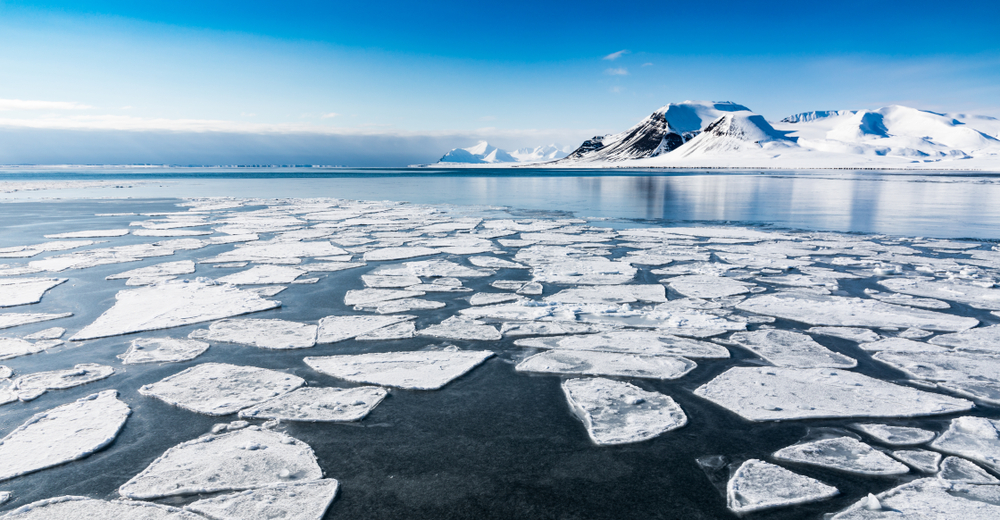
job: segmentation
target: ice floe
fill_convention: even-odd
[[[139,394],[155,397],[168,403],[194,412],[215,416],[227,415],[256,404],[291,391],[303,385],[305,381],[297,376],[263,368],[219,363],[203,363],[167,377],[158,382],[140,387]]]
[[[473,256],[468,259],[471,264],[478,267],[496,269],[506,268],[511,269],[528,269],[529,267],[525,265],[496,257],[482,256]]]
[[[188,505],[187,509],[215,520],[270,520],[279,519],[302,520],[321,520],[337,494],[338,482],[332,478],[298,483],[274,484],[236,493],[200,500]]]
[[[107,378],[114,374],[114,368],[104,365],[89,363],[75,365],[72,369],[68,369],[37,372],[20,376],[12,381],[11,390],[23,401],[29,401],[41,396],[48,390],[66,389]]]
[[[20,278],[6,279],[0,278],[0,308],[31,304],[40,302],[44,293],[50,289],[67,281],[67,279],[55,278]]]
[[[405,298],[409,298],[426,295],[423,291],[388,289],[362,289],[347,291],[344,298],[345,305],[353,306],[358,305],[369,305],[375,303]]]
[[[667,279],[669,287],[681,294],[689,297],[710,299],[748,293],[754,284],[727,277],[707,275],[686,275]]]
[[[676,379],[682,377],[695,368],[697,363],[682,357],[668,356],[652,356],[590,351],[558,350],[550,350],[529,357],[520,362],[515,368],[518,372],[533,372],[542,373],[629,377],[659,379]]]
[[[756,459],[751,459],[746,461],[734,472],[727,485],[727,507],[737,514],[742,514],[774,508],[808,503],[828,499],[840,493],[838,489],[811,478],[796,473],[776,465]]]
[[[52,340],[61,338],[64,334],[66,329],[59,327],[52,327],[30,334],[24,336],[23,338],[27,340]]]
[[[351,388],[315,387],[302,387],[288,393],[263,402],[240,411],[238,417],[250,419],[277,419],[285,421],[324,422],[345,422],[362,420],[376,406],[384,399],[388,392],[384,388],[372,386]]]
[[[56,234],[44,235],[45,238],[52,239],[90,238],[117,237],[123,236],[129,234],[130,229],[107,229],[105,230],[89,230]]]
[[[793,445],[774,452],[773,457],[780,461],[812,465],[859,475],[876,476],[891,476],[909,473],[908,467],[866,444],[847,436],[824,439]]]
[[[835,337],[856,342],[873,342],[878,340],[882,337],[869,329],[852,327],[813,327],[807,330],[808,333]]]
[[[0,337],[0,360],[4,360],[26,355],[35,354],[64,343],[62,340],[43,340],[32,342],[17,338],[12,338]]]
[[[440,323],[417,331],[417,335],[448,339],[461,340],[496,341],[502,338],[501,334],[495,327],[480,321],[457,316],[451,316]]]
[[[405,339],[414,337],[416,332],[415,326],[412,321],[403,322],[391,325],[357,336],[355,340],[362,341],[375,341],[401,339]]]
[[[1000,404],[1000,352],[961,350],[948,351],[943,348],[928,345],[928,349],[914,351],[910,350],[881,351],[871,357],[898,369],[914,379],[935,382],[941,387],[971,398],[996,405]]]
[[[940,463],[940,471],[937,476],[944,480],[975,484],[998,484],[1000,481],[975,464],[964,459],[958,457],[948,456]]]
[[[866,289],[865,293],[870,297],[886,303],[937,310],[943,310],[952,307],[946,302],[930,298],[920,298],[909,295],[890,293],[883,293]]]
[[[993,310],[1000,310],[1000,289],[994,288],[991,282],[986,287],[973,283],[956,280],[935,280],[904,278],[895,278],[878,281],[881,285],[893,291],[911,295],[958,302],[980,309]]]
[[[62,496],[56,498],[41,500],[18,508],[1,517],[4,520],[64,520],[87,519],[114,520],[205,520],[202,516],[169,506],[143,502],[118,500],[108,501],[78,496]]]
[[[601,332],[605,331],[608,327],[597,325],[583,323],[563,322],[539,322],[529,321],[523,322],[509,321],[502,324],[501,329],[501,333],[504,337],[513,336],[560,335],[585,334]]]
[[[317,336],[317,343],[322,344],[338,342],[376,331],[380,329],[417,318],[408,314],[398,316],[329,316],[320,320]]]
[[[390,247],[368,251],[364,253],[364,259],[366,262],[379,261],[387,261],[405,259],[439,254],[442,252],[432,248],[415,246],[417,247]]]
[[[6,379],[11,377],[13,373],[11,369],[10,368],[6,366],[0,365],[0,379]]]
[[[348,381],[417,390],[436,390],[473,369],[495,354],[490,351],[476,351],[444,350],[437,351],[397,352],[315,357],[305,357],[304,362],[319,372]]]
[[[259,265],[245,271],[240,272],[221,277],[217,281],[221,283],[237,285],[256,285],[290,283],[306,273],[304,270],[293,267],[274,265]]]
[[[850,427],[866,434],[884,444],[892,446],[906,446],[923,444],[930,441],[936,436],[936,432],[913,427],[896,426],[874,423],[853,423]]]
[[[940,335],[930,339],[929,343],[936,345],[965,349],[991,351],[1000,351],[1000,325],[992,325],[992,326],[970,329],[965,331],[949,334]]]
[[[919,328],[936,331],[960,331],[974,327],[980,322],[973,318],[964,317],[884,303],[878,301],[849,297],[821,295],[799,292],[787,292],[751,297],[736,306],[740,310],[792,320],[813,325],[827,326]]]
[[[749,332],[736,332],[729,339],[742,347],[751,351],[772,364],[779,366],[805,368],[851,368],[857,365],[857,360],[832,351],[812,340],[808,335],[786,330],[768,329]]]
[[[583,422],[592,441],[599,445],[610,445],[640,442],[654,438],[666,432],[681,428],[687,424],[687,416],[671,397],[655,392],[646,391],[628,383],[602,378],[582,378],[563,381],[562,388],[572,411]]]
[[[993,420],[986,418],[966,416],[953,419],[948,429],[930,444],[933,449],[949,454],[960,456],[981,463],[994,472],[1000,472],[1000,421]]]
[[[547,301],[566,303],[609,303],[613,304],[632,303],[639,301],[657,303],[667,302],[664,286],[658,284],[636,285],[608,285],[597,287],[585,287],[565,289],[557,293],[543,298]]]
[[[476,293],[471,296],[469,300],[470,304],[474,306],[487,305],[491,305],[495,304],[521,300],[521,296],[515,294],[505,293]]]
[[[393,276],[411,275],[426,278],[475,278],[495,275],[495,271],[491,269],[478,269],[462,265],[443,259],[428,260],[407,262],[402,267],[396,266],[389,266],[378,269],[374,274]]]
[[[279,307],[281,302],[264,299],[254,292],[240,290],[232,286],[199,280],[166,282],[156,285],[117,292],[115,305],[70,339],[76,341],[150,330],[163,329],[215,320]]]
[[[194,262],[189,260],[164,263],[142,268],[135,269],[128,271],[112,275],[106,277],[107,280],[124,279],[130,279],[129,285],[140,285],[136,283],[131,283],[131,279],[146,280],[156,280],[179,275],[195,273],[196,267]]]
[[[313,325],[277,319],[248,319],[227,319],[213,322],[208,329],[199,329],[190,333],[188,337],[192,339],[235,343],[269,349],[292,349],[309,348],[316,344],[318,326]]]
[[[132,340],[127,351],[117,357],[121,359],[123,364],[168,363],[187,361],[195,358],[203,353],[209,348],[209,344],[201,341],[187,339],[167,338],[138,338]]]
[[[248,428],[220,435],[207,435],[180,444],[169,449],[141,472],[119,488],[119,495],[133,499],[150,499],[168,496],[250,489],[271,484],[313,481],[322,478],[322,471],[312,450],[306,443],[284,434],[268,430]]]
[[[915,449],[911,450],[897,450],[889,453],[891,456],[915,469],[924,473],[937,473],[942,458],[941,454],[930,450]]]
[[[106,446],[114,440],[130,413],[130,408],[116,397],[117,391],[106,390],[36,414],[0,441],[0,481],[8,479],[85,457]]]
[[[550,349],[592,351],[659,356],[665,355],[701,359],[724,359],[730,357],[730,353],[725,347],[711,343],[652,332],[640,331],[613,331],[594,334],[553,337],[517,339],[514,344],[521,347]]]
[[[410,312],[416,310],[429,310],[442,308],[447,305],[443,302],[433,301],[416,298],[404,298],[402,299],[392,300],[354,306],[354,310],[360,310],[373,311],[382,314],[390,314],[402,312]]]
[[[947,481],[935,478],[925,478],[903,484],[877,495],[874,505],[868,496],[833,516],[831,520],[876,520],[904,518],[908,520],[934,520],[944,518],[1000,518],[1000,486],[967,484]]]
[[[401,288],[422,283],[419,277],[409,275],[392,276],[376,275],[362,275],[362,280],[366,287],[375,288]]]
[[[897,385],[852,372],[832,369],[804,369],[777,367],[733,367],[695,390],[695,394],[723,407],[750,421],[848,417],[909,417],[952,413],[972,409],[973,403],[969,401]]]
[[[878,341],[863,343],[859,345],[862,349],[871,352],[877,352],[881,351],[896,352],[948,351],[948,349],[923,342],[896,337],[883,339]]]

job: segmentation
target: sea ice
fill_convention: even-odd
[[[29,401],[41,396],[48,390],[66,389],[107,378],[114,374],[115,370],[109,366],[90,363],[86,364],[77,364],[71,369],[37,372],[20,376],[12,381],[11,390],[17,394],[19,399],[23,401]]]
[[[151,330],[163,329],[215,320],[279,307],[282,302],[263,299],[256,293],[209,281],[198,280],[194,281],[174,281],[161,284],[117,292],[115,305],[70,339],[77,341]]]
[[[879,283],[892,291],[917,296],[953,301],[971,306],[975,308],[990,310],[1000,310],[1000,289],[989,287],[985,287],[972,283],[956,280],[936,280],[901,278],[893,278],[880,281]]]
[[[77,520],[84,519],[117,520],[204,520],[204,517],[169,506],[143,502],[117,500],[107,501],[78,496],[62,496],[54,498],[37,501],[18,508],[1,517],[4,520]]]
[[[813,325],[836,326],[919,328],[936,331],[958,331],[971,328],[980,323],[976,319],[888,304],[878,301],[849,297],[818,295],[800,292],[787,292],[751,297],[736,306],[738,309],[759,314],[778,317]]]
[[[50,289],[67,281],[67,279],[55,278],[15,278],[13,279],[5,278],[0,280],[0,308],[39,303],[44,293]]]
[[[908,467],[866,444],[850,437],[836,437],[798,444],[784,448],[774,453],[773,457],[780,461],[807,464],[846,472],[859,475],[876,476],[889,476],[900,475],[910,472]]]
[[[240,366],[218,363],[203,363],[163,379],[158,382],[144,386],[139,389],[140,394],[158,398],[168,403],[194,412],[215,416],[227,415],[247,407],[286,393],[302,386],[305,382],[302,378],[286,373],[250,366]]]
[[[831,520],[883,520],[894,519],[921,520],[936,520],[944,518],[1000,518],[1000,486],[967,484],[947,481],[935,478],[925,478],[906,483],[877,495],[876,500],[878,507],[872,507],[868,496],[833,516]]]
[[[413,321],[408,321],[384,327],[355,337],[357,341],[375,341],[401,339],[406,339],[414,337],[416,330]]]
[[[486,256],[473,256],[468,259],[471,264],[478,267],[496,269],[506,268],[513,269],[528,269],[528,266],[519,263],[513,262],[499,258]]]
[[[375,303],[392,300],[422,296],[427,294],[421,291],[388,289],[362,289],[347,291],[344,298],[344,303],[349,306],[360,305],[369,305]]]
[[[270,241],[266,242],[258,242],[242,246],[214,257],[199,261],[203,263],[222,263],[242,261],[271,264],[276,263],[284,263],[292,259],[297,260],[301,258],[313,258],[348,254],[348,252],[325,241],[304,242],[294,241]]]
[[[877,352],[881,351],[890,352],[914,352],[933,351],[946,352],[950,349],[919,341],[915,341],[903,338],[895,337],[897,338],[888,338],[873,342],[863,343],[859,345],[863,350],[871,352]]]
[[[196,512],[215,520],[274,520],[278,519],[301,520],[321,520],[337,494],[338,482],[332,478],[298,483],[268,485],[237,493],[199,500],[186,507],[188,510]]]
[[[321,422],[340,422],[361,421],[376,406],[384,399],[388,392],[384,388],[372,386],[351,388],[317,387],[302,387],[288,393],[247,408],[239,412],[239,417],[249,419],[276,419],[284,421]]]
[[[878,334],[868,329],[851,327],[813,327],[807,330],[807,333],[816,334],[831,336],[856,342],[873,342],[882,338]]]
[[[235,343],[269,349],[296,349],[313,347],[316,343],[318,326],[313,325],[277,319],[245,319],[227,319],[213,322],[208,329],[198,329],[190,333],[188,337],[192,339]]]
[[[950,304],[940,300],[929,298],[919,298],[904,294],[884,293],[866,290],[866,294],[870,297],[886,303],[937,310],[942,310],[950,308]]]
[[[640,301],[658,303],[666,302],[665,288],[657,283],[647,285],[606,285],[598,287],[582,287],[565,289],[557,293],[543,298],[547,301],[566,303],[610,303],[614,304],[629,303]]]
[[[956,481],[973,484],[998,484],[1000,481],[978,466],[964,459],[957,457],[949,456],[944,459],[940,466],[940,471],[937,476],[941,479],[951,481]]]
[[[936,382],[941,387],[972,398],[996,405],[1000,403],[1000,352],[961,350],[946,351],[941,347],[933,347],[937,351],[883,351],[871,356],[876,360],[880,361],[900,370],[912,378]]]
[[[376,331],[382,328],[417,318],[411,315],[389,316],[362,316],[329,316],[320,320],[317,338],[317,343],[321,344],[334,343]]]
[[[457,340],[497,341],[502,338],[501,334],[494,326],[488,325],[483,322],[453,315],[436,325],[432,325],[424,329],[417,331],[417,335]]]
[[[416,390],[436,390],[473,369],[495,354],[490,351],[475,351],[445,350],[439,351],[397,352],[317,357],[307,357],[303,360],[312,368],[324,374],[354,382],[381,385]]]
[[[121,429],[130,413],[130,408],[117,398],[116,390],[106,390],[36,414],[0,441],[0,481],[86,457],[111,443]]]
[[[159,278],[178,275],[195,273],[196,267],[194,262],[189,260],[170,262],[132,270],[112,275],[106,277],[107,280],[124,279],[130,279],[134,278],[141,279]]]
[[[727,484],[727,507],[737,514],[742,514],[769,509],[813,502],[827,499],[837,495],[840,490],[814,479],[798,474],[776,465],[756,459],[746,460],[734,473]]]
[[[666,432],[680,428],[687,424],[687,416],[671,397],[655,392],[645,391],[631,384],[603,378],[582,378],[563,381],[562,388],[572,411],[584,424],[592,441],[599,445],[613,445],[640,442],[654,438]]]
[[[375,288],[401,288],[422,283],[418,277],[410,275],[398,276],[368,275],[362,275],[362,280],[366,287]]]
[[[248,428],[219,435],[207,435],[180,444],[169,449],[141,472],[119,488],[119,495],[132,499],[150,499],[168,496],[251,489],[271,484],[311,481],[322,478],[322,471],[311,448],[305,443],[287,435],[267,430]]]
[[[932,442],[931,447],[942,452],[959,456],[981,463],[994,472],[1000,471],[1000,431],[1000,421],[977,417],[966,416],[952,419],[949,429]]]
[[[802,369],[778,367],[734,367],[695,390],[695,394],[729,410],[750,421],[850,417],[907,417],[953,413],[971,409],[974,405],[970,401],[922,391],[893,384],[856,373],[832,369]]]
[[[549,350],[524,359],[514,368],[520,372],[528,372],[604,376],[614,376],[659,379],[678,379],[698,366],[694,362],[682,357],[666,356],[652,356],[589,351],[559,350]]]
[[[132,340],[130,346],[126,352],[118,356],[124,364],[163,363],[181,362],[191,360],[205,352],[209,347],[209,343],[187,339],[165,338],[138,338]]]
[[[519,295],[507,293],[484,293],[480,292],[472,295],[469,300],[470,304],[474,306],[489,305],[513,301],[517,301],[523,299]]]
[[[6,366],[0,365],[0,379],[6,379],[11,377],[13,373],[11,369],[10,368]]]
[[[495,275],[495,271],[491,269],[478,269],[465,266],[443,259],[406,262],[403,267],[395,266],[389,266],[378,269],[375,274],[395,276],[409,275],[427,278],[475,278]]]
[[[34,354],[64,343],[62,340],[41,340],[33,343],[19,338],[10,338],[0,337],[0,360],[4,360],[25,355]]]
[[[786,330],[770,329],[747,332],[736,332],[729,338],[742,347],[751,351],[772,364],[780,366],[803,368],[851,368],[857,365],[856,360],[830,350],[811,339],[808,335]]]
[[[896,450],[889,454],[898,460],[907,464],[915,469],[924,473],[937,473],[942,456],[941,454],[933,451],[918,449],[912,450]]]
[[[308,272],[335,272],[365,266],[368,264],[361,262],[345,262],[334,263],[336,262],[320,262],[301,265],[300,268]]]
[[[390,247],[372,250],[364,253],[364,259],[366,262],[379,261],[387,261],[405,259],[440,254],[440,251],[435,248],[419,247]]]
[[[109,229],[105,230],[90,230],[47,235],[44,235],[45,238],[52,239],[85,238],[119,237],[129,234],[129,229]]]
[[[591,351],[659,356],[666,355],[705,359],[724,359],[730,357],[729,351],[724,347],[716,344],[647,331],[613,331],[595,334],[519,339],[514,342],[516,346],[532,348]]]
[[[1000,351],[1000,325],[993,325],[987,327],[975,328],[960,332],[937,336],[929,340],[931,344],[957,348],[962,349],[992,351]]]
[[[667,283],[671,288],[684,296],[707,299],[716,298],[748,293],[754,284],[745,282],[729,277],[706,275],[686,275],[668,279]]]
[[[136,236],[155,237],[180,237],[203,236],[214,234],[214,231],[206,231],[186,229],[138,229],[132,231],[132,234]]]
[[[936,432],[913,427],[894,426],[875,423],[856,423],[848,425],[853,429],[860,431],[868,435],[884,444],[892,446],[906,446],[923,444],[930,441],[936,436]]]
[[[536,282],[529,282],[525,284],[520,288],[516,290],[516,294],[525,295],[541,295],[543,292],[543,287],[540,283]]]
[[[601,332],[605,331],[607,327],[583,323],[563,322],[540,322],[529,321],[525,322],[504,322],[501,327],[501,333],[504,337],[515,336],[556,335],[585,334]]]
[[[410,312],[416,310],[429,310],[442,308],[447,305],[443,302],[433,301],[416,298],[404,298],[395,300],[387,301],[355,306],[353,310],[360,310],[373,311],[382,314],[391,314],[401,312]]]
[[[258,265],[244,271],[221,277],[217,281],[221,283],[237,285],[256,285],[290,283],[294,282],[298,277],[306,274],[306,271],[298,268],[278,265]]]

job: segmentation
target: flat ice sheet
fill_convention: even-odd
[[[151,266],[135,269],[107,276],[107,280],[139,278],[146,278],[161,277],[181,275],[194,273],[196,269],[195,262],[188,260],[163,263]]]
[[[654,438],[666,432],[680,428],[687,424],[687,416],[671,397],[655,392],[646,391],[628,383],[602,378],[583,378],[563,381],[562,388],[572,411],[583,422],[592,441],[599,445],[613,445],[640,442]]]
[[[406,298],[411,298],[426,295],[423,291],[388,289],[382,289],[368,288],[370,289],[348,290],[345,295],[344,300],[345,305],[351,306],[360,305],[366,305],[381,302]]]
[[[53,320],[72,316],[72,313],[0,313],[0,329],[3,329],[28,324]]]
[[[873,342],[882,339],[880,335],[869,329],[854,327],[813,327],[807,330],[808,333],[835,337],[856,342]]]
[[[1000,472],[1000,421],[977,417],[966,416],[957,418],[952,420],[948,429],[929,445],[934,449],[949,454],[960,456],[982,464],[994,472]]]
[[[188,339],[166,338],[138,338],[132,340],[127,351],[117,357],[121,359],[123,364],[168,363],[187,361],[195,358],[205,352],[209,347],[209,343]]]
[[[475,351],[446,350],[440,351],[397,352],[315,357],[304,357],[305,363],[319,372],[348,381],[417,390],[437,390],[453,380],[467,373],[494,355],[492,351]]]
[[[830,498],[840,493],[838,489],[811,478],[796,473],[776,465],[756,459],[751,459],[744,462],[734,473],[727,485],[727,507],[737,514],[742,514],[769,509],[813,502]]]
[[[440,250],[424,247],[389,247],[387,248],[377,249],[363,253],[365,262],[380,261],[387,261],[405,259],[440,254]]]
[[[417,331],[417,335],[457,340],[497,341],[502,338],[500,332],[493,326],[477,320],[473,320],[458,316],[451,316],[440,323]]]
[[[43,340],[32,342],[17,338],[8,338],[0,337],[0,360],[4,360],[26,355],[35,354],[64,343],[62,340]]]
[[[745,348],[751,351],[772,364],[779,366],[803,368],[854,368],[858,362],[852,358],[830,350],[811,339],[808,335],[792,331],[775,329],[764,329],[750,332],[738,332],[733,334],[730,339]]]
[[[603,376],[614,376],[670,380],[682,377],[695,368],[697,363],[682,357],[666,356],[654,356],[588,351],[558,350],[550,350],[529,357],[520,362],[515,368],[518,372],[527,372]]]
[[[578,350],[651,355],[665,355],[701,359],[725,359],[730,357],[730,353],[725,347],[712,343],[645,331],[613,331],[594,334],[539,338],[528,338],[515,340],[515,345],[522,347],[567,350]]]
[[[408,321],[384,327],[362,335],[356,336],[356,340],[361,341],[378,341],[400,339],[406,339],[414,337],[416,333],[415,325],[412,321]]]
[[[42,500],[18,508],[1,517],[4,520],[79,520],[83,519],[108,520],[204,520],[204,517],[169,506],[135,501],[107,501],[78,496],[64,496],[55,498]]]
[[[891,278],[878,282],[883,286],[893,291],[911,295],[957,302],[981,309],[994,310],[1000,310],[1000,289],[984,287],[972,283],[955,280],[935,280],[904,278]]]
[[[938,520],[943,518],[970,519],[1000,518],[1000,486],[967,484],[946,481],[935,478],[925,478],[900,485],[875,496],[880,506],[872,511],[867,497],[833,516],[831,520],[882,520],[895,519],[918,520]]]
[[[478,267],[500,269],[500,268],[523,269],[528,269],[528,266],[515,262],[495,257],[483,256],[473,256],[469,258],[469,262],[473,265]]]
[[[133,499],[150,499],[168,496],[250,489],[271,484],[300,482],[321,479],[322,473],[313,450],[305,443],[285,434],[266,430],[248,428],[220,435],[207,435],[177,445],[169,449],[141,472],[119,488],[119,495]]]
[[[188,510],[202,514],[211,519],[224,520],[274,520],[278,519],[301,520],[321,520],[337,494],[338,482],[332,478],[305,482],[274,484],[236,493],[200,500],[187,506]]]
[[[88,238],[119,237],[129,234],[130,229],[124,229],[89,230],[56,234],[44,235],[45,238],[52,239]]]
[[[660,303],[667,301],[664,286],[657,284],[648,284],[644,285],[636,284],[634,285],[608,285],[597,287],[583,287],[564,289],[557,293],[543,298],[547,301],[566,303],[633,303],[638,301]]]
[[[941,347],[935,347],[935,351],[926,350],[922,351],[884,351],[876,353],[873,358],[900,370],[915,379],[938,382],[939,386],[971,398],[996,405],[1000,405],[1000,352],[993,351],[945,350]]]
[[[117,398],[116,390],[107,390],[36,414],[0,441],[0,481],[86,457],[111,443],[123,426],[130,413],[130,408]]]
[[[250,291],[243,291],[232,286],[200,281],[172,281],[153,286],[118,291],[115,305],[70,339],[77,341],[144,331],[163,329],[215,320],[279,307],[282,302],[267,300]]]
[[[197,329],[189,334],[189,338],[199,340],[228,342],[253,346],[261,348],[278,350],[308,348],[313,347],[316,343],[318,326],[314,325],[277,319],[258,319],[244,318],[242,319],[227,319],[213,322],[208,329]]]
[[[253,285],[276,284],[291,283],[307,272],[300,268],[277,265],[258,265],[244,271],[221,277],[217,281],[220,283],[238,285]]]
[[[701,275],[688,275],[671,278],[666,282],[672,289],[685,296],[696,298],[712,299],[748,293],[754,284],[723,276]]]
[[[263,368],[216,363],[203,363],[187,369],[153,384],[145,385],[139,389],[139,394],[155,397],[168,403],[194,412],[215,416],[232,414],[239,410],[292,391],[306,383],[303,379],[293,375]]]
[[[40,302],[44,293],[50,289],[67,281],[67,279],[57,278],[0,278],[0,308],[31,304]]]
[[[284,421],[323,422],[346,422],[362,420],[384,399],[388,392],[383,388],[375,386],[364,386],[353,388],[316,387],[302,387],[288,393],[247,408],[239,412],[239,417],[249,419],[278,419]]]
[[[881,443],[892,446],[906,446],[923,444],[930,441],[936,436],[935,432],[919,428],[911,427],[896,426],[874,423],[855,423],[849,426],[853,429],[863,432],[879,441]]]
[[[952,413],[972,409],[973,402],[893,384],[856,373],[833,369],[802,369],[778,367],[733,367],[695,390],[695,394],[727,409],[748,420],[755,421],[848,417],[911,417]]]
[[[334,343],[372,332],[382,328],[406,321],[415,319],[416,316],[408,315],[386,316],[371,316],[361,315],[359,316],[329,316],[320,320],[317,336],[317,343],[321,344]]]
[[[859,475],[878,476],[891,476],[909,473],[908,467],[866,444],[850,437],[836,437],[789,446],[774,453],[773,457],[780,461],[812,465]]]
[[[786,293],[767,294],[749,298],[736,306],[738,309],[759,314],[778,317],[813,325],[833,326],[918,328],[935,331],[960,331],[974,327],[979,323],[976,319],[888,304],[874,300],[849,297],[822,295],[799,292],[784,292]]]
[[[924,473],[937,473],[942,458],[942,454],[929,450],[914,449],[910,450],[897,450],[889,453],[891,456],[904,463]]]
[[[940,471],[937,476],[941,479],[951,481],[956,481],[975,484],[998,484],[1000,481],[975,464],[959,457],[949,456],[944,459],[940,465]]]
[[[937,345],[965,349],[1000,351],[1000,325],[994,325],[990,326],[975,328],[955,333],[940,335],[930,339],[929,343]]]
[[[37,372],[20,376],[12,381],[11,390],[17,394],[19,399],[23,401],[33,400],[49,390],[55,390],[66,389],[107,378],[115,373],[115,369],[109,366],[90,363],[76,365],[70,369],[66,369]]]

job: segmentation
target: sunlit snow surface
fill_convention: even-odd
[[[1000,499],[1000,327],[1000,252],[992,243],[722,226],[677,227],[581,219],[491,207],[428,206],[333,199],[205,199],[174,202],[107,201],[79,218],[0,236],[0,435],[0,495],[13,491],[0,518],[385,518],[492,517],[610,517],[608,507],[639,518],[686,501],[678,515],[719,519],[766,509],[773,518],[897,518],[938,518],[955,510],[970,518],[993,518]],[[729,473],[721,480],[700,465],[703,457],[724,457]]]

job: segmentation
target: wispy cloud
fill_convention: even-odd
[[[340,114],[332,112],[328,113],[319,116],[323,119],[328,119],[336,117],[340,115]]]
[[[614,86],[610,88],[609,91],[616,94],[621,93],[623,90],[623,88],[619,86]]]
[[[619,75],[628,75],[627,69],[623,67],[618,68],[610,68],[605,70],[605,74],[612,75],[612,76]]]
[[[4,99],[0,99],[0,111],[21,110],[82,110],[94,108],[91,106],[74,102],[46,101],[32,100]]]
[[[624,55],[631,52],[625,49],[606,55],[601,59],[605,60],[613,61]]]
[[[651,66],[654,64],[650,62],[646,62],[641,65],[643,67]]]

